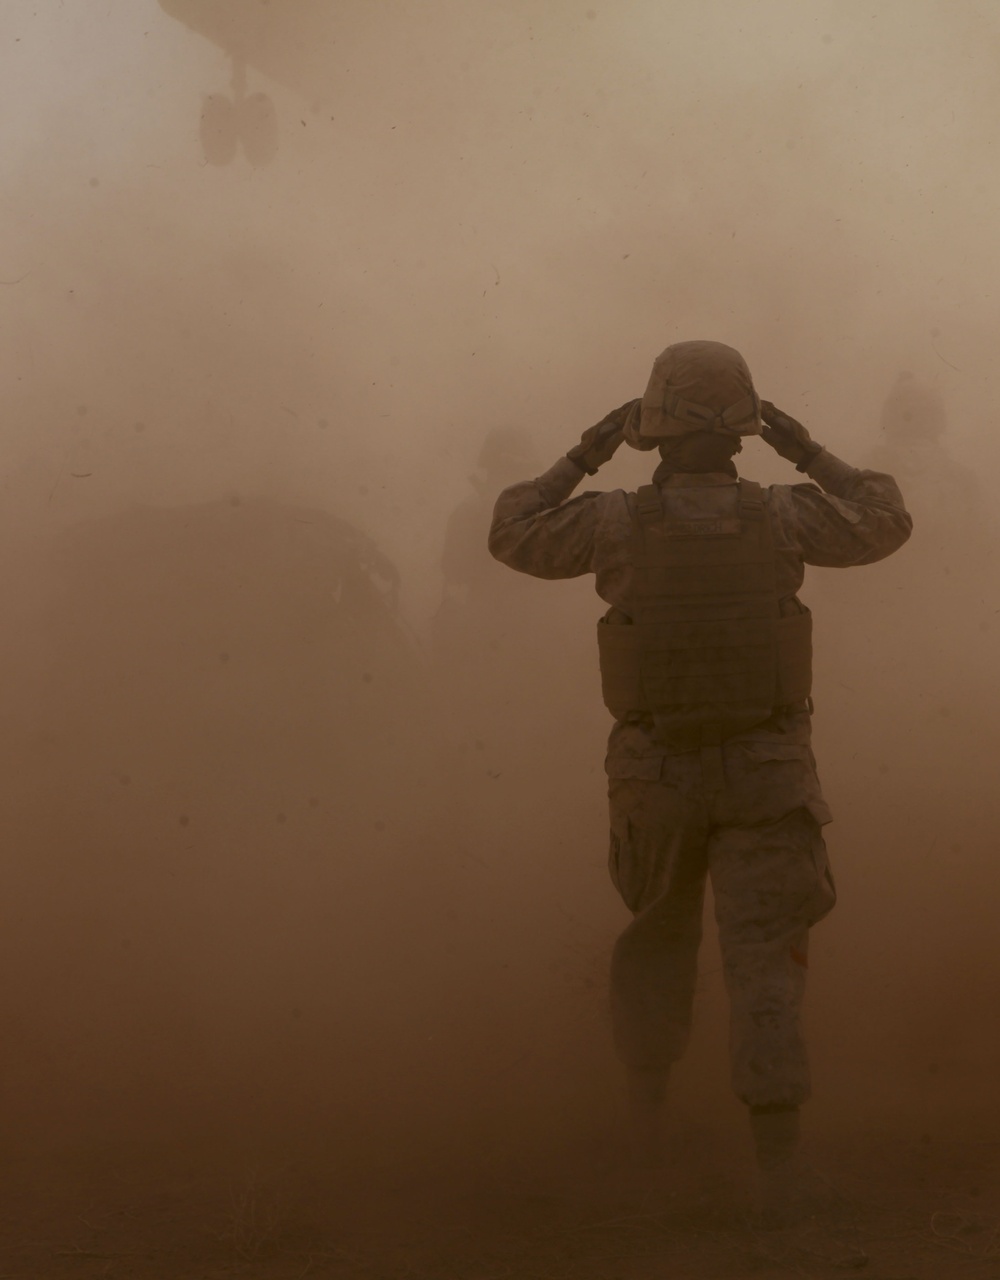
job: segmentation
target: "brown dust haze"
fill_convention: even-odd
[[[486,525],[499,488],[543,470],[608,410],[641,393],[654,355],[672,340],[714,337],[744,352],[759,388],[847,461],[893,471],[916,519],[912,542],[882,566],[810,572],[803,595],[817,615],[816,757],[836,822],[827,832],[842,902],[815,933],[808,1015],[816,1084],[811,1124],[981,1132],[995,1124],[994,1087],[1000,1069],[997,619],[992,471],[1000,456],[994,409],[999,14],[987,0],[796,1],[528,0],[106,0],[101,5],[7,0],[0,23],[3,187],[0,275],[4,408],[0,529],[3,893],[0,898],[5,1126],[36,1141],[196,1133],[223,1144],[326,1140],[390,1163],[616,1142],[621,1090],[606,1018],[605,966],[625,914],[607,878],[604,746],[591,581],[537,583],[500,568],[485,553]],[[727,1081],[724,996],[715,951],[705,946],[696,1038],[674,1084],[685,1115],[703,1124],[741,1124]],[[748,444],[742,471],[768,483],[800,479],[759,441]],[[632,488],[649,473],[649,457],[621,452],[594,483]]]

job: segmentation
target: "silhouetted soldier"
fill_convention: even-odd
[[[441,604],[433,620],[434,652],[449,694],[443,704],[449,708],[452,732],[463,763],[481,780],[509,774],[514,761],[524,762],[525,748],[519,714],[513,714],[532,697],[524,670],[535,643],[521,621],[525,607],[544,608],[550,600],[531,600],[532,591],[543,591],[539,584],[516,579],[489,557],[486,544],[496,492],[541,464],[531,440],[520,427],[497,427],[487,432],[469,482],[473,490],[456,507],[448,520],[441,558],[443,588]]]
[[[890,471],[906,488],[908,503],[918,517],[925,555],[950,559],[957,568],[968,560],[969,540],[981,545],[988,535],[983,490],[974,472],[953,457],[946,444],[947,418],[943,399],[938,389],[922,382],[909,371],[900,372],[881,407],[879,441],[867,460],[873,468]]]
[[[890,476],[854,469],[811,440],[805,427],[758,397],[740,353],[717,342],[686,342],[669,347],[657,358],[644,397],[614,411],[541,477],[511,486],[497,500],[489,544],[494,557],[522,572],[551,580],[595,573],[597,593],[610,605],[598,628],[604,698],[616,721],[608,747],[612,879],[635,918],[615,944],[611,978],[615,1045],[627,1069],[636,1154],[646,1163],[659,1156],[661,1112],[670,1067],[682,1054],[689,1036],[706,877],[712,878],[731,1017],[732,1078],[736,1094],[749,1107],[767,1214],[782,1215],[802,1198],[795,1160],[799,1107],[809,1095],[809,1074],[800,1021],[810,927],[829,912],[836,898],[820,827],[830,819],[810,751],[811,614],[797,599],[806,564],[847,567],[879,560],[903,545],[912,525]],[[585,473],[592,476],[625,440],[638,449],[660,448],[661,464],[639,492],[589,492],[568,500]],[[757,434],[817,483],[768,487],[738,478],[732,458],[750,434]]]
[[[518,427],[498,427],[489,431],[484,440],[475,469],[468,479],[473,491],[453,510],[447,525],[441,563],[444,585],[442,613],[447,615],[452,605],[474,602],[485,606],[492,605],[498,589],[504,591],[506,575],[502,575],[485,551],[483,537],[489,527],[496,492],[515,480],[536,464],[535,450],[526,433]]]
[[[994,556],[995,536],[982,485],[973,470],[952,456],[947,440],[947,418],[941,392],[910,372],[900,372],[881,406],[878,442],[863,461],[867,467],[892,474],[903,488],[917,527],[908,556],[879,565],[847,584],[827,574],[822,586],[824,608],[830,611],[829,635],[836,646],[836,660],[824,673],[850,693],[839,712],[893,706],[894,715],[871,717],[863,749],[883,763],[924,746],[941,757],[942,708],[955,735],[992,733],[998,717],[982,691],[990,688],[995,649],[995,603],[986,585]],[[956,750],[945,751],[939,763],[927,762],[938,778],[951,766],[960,777],[968,767],[956,740]],[[912,799],[905,800],[909,814],[916,813]],[[844,606],[851,601],[849,621]],[[973,731],[968,717],[978,721]]]

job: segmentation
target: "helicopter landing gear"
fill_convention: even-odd
[[[220,94],[206,95],[203,100],[199,129],[202,153],[206,162],[215,166],[224,166],[233,162],[241,145],[246,158],[253,168],[263,167],[272,161],[278,149],[277,117],[273,102],[266,94],[258,92],[246,96],[246,72],[242,60],[233,59],[232,97]]]

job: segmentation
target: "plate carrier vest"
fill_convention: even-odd
[[[657,740],[678,751],[716,744],[771,717],[776,710],[807,701],[811,686],[811,613],[792,596],[783,607],[777,595],[775,557],[770,521],[760,484],[739,480],[737,514],[730,518],[676,519],[665,512],[660,490],[654,485],[642,486],[630,504],[632,511],[632,549],[633,583],[629,625],[619,609],[612,609],[597,625],[604,702],[616,719],[653,718]]]

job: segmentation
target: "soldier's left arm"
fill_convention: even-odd
[[[790,541],[797,547],[806,563],[830,567],[845,567],[876,562],[895,552],[911,535],[912,521],[895,480],[886,473],[854,468],[823,448],[804,469],[814,484],[772,487],[772,508]]]
[[[610,526],[628,525],[627,503],[623,492],[587,492],[570,499],[585,474],[579,465],[565,457],[538,478],[514,484],[501,493],[496,503],[489,535],[489,550],[497,560],[518,571],[546,579],[572,578],[595,571],[599,545]]]

